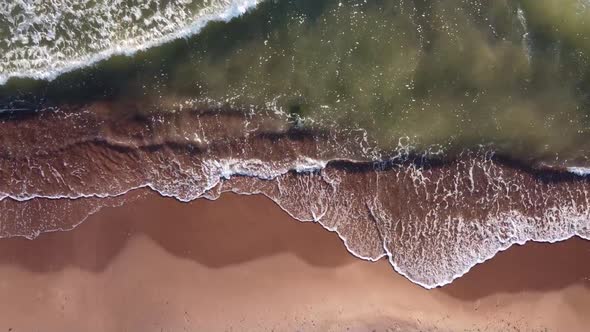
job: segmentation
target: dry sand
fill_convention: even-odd
[[[442,288],[428,291],[397,275],[384,260],[374,263],[359,260],[348,253],[338,237],[315,224],[296,222],[265,197],[226,194],[217,201],[200,200],[187,204],[149,194],[145,198],[118,208],[107,208],[96,214],[73,231],[45,234],[34,240],[0,239],[0,331],[305,331],[569,331],[590,331],[590,242],[576,239],[554,244],[530,244],[513,248],[478,266],[465,276]]]

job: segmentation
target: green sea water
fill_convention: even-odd
[[[441,1],[411,0],[268,0],[229,22],[211,22],[198,34],[127,56],[115,56],[94,65],[62,75],[50,82],[27,79],[12,79],[0,89],[0,96],[5,108],[32,107],[41,104],[85,104],[96,100],[135,101],[145,105],[145,111],[166,109],[188,100],[203,104],[225,105],[240,109],[275,109],[288,113],[304,127],[364,129],[379,148],[388,151],[395,149],[400,139],[409,140],[416,150],[441,149],[447,153],[489,144],[502,153],[529,161],[585,162],[590,153],[590,5],[586,0],[445,0]]]

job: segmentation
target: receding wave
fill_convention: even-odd
[[[198,32],[209,22],[218,20],[225,21],[245,13],[248,9],[257,5],[261,0],[180,0],[162,1],[158,0],[136,1],[93,1],[89,0],[25,1],[0,0],[0,85],[13,77],[25,77],[39,79],[52,79],[62,73],[89,65],[117,54],[128,55],[175,39],[189,36]]]
[[[71,229],[97,210],[139,198],[150,190],[182,201],[217,198],[223,192],[266,195],[298,220],[316,222],[339,235],[352,254],[369,261],[387,257],[393,268],[424,288],[444,285],[510,245],[530,241],[558,241],[574,236],[590,238],[590,93],[589,6],[582,0],[437,1],[433,0],[388,1],[336,0],[263,1],[249,0],[185,1],[0,1],[0,82],[16,76],[47,78],[116,53],[129,53],[178,37],[191,35],[128,57],[116,57],[50,80],[14,79],[0,86],[0,237],[22,236],[33,238],[42,232]]]
[[[424,155],[415,155],[403,144],[386,158],[375,160],[369,155],[358,152],[362,134],[318,132],[299,129],[285,117],[271,112],[266,114],[218,109],[189,110],[119,118],[105,115],[106,104],[96,104],[79,110],[5,114],[0,124],[0,191],[3,198],[0,202],[0,237],[22,236],[33,238],[43,232],[71,229],[103,206],[115,206],[144,195],[145,187],[184,202],[200,198],[216,199],[223,192],[266,195],[298,220],[316,222],[339,235],[350,252],[363,259],[374,260],[387,257],[394,269],[414,282],[428,288],[447,284],[474,266],[516,243],[531,241],[557,241],[576,236],[590,239],[590,179],[559,169],[535,169],[495,154],[488,148],[465,151],[450,159],[438,159]]]

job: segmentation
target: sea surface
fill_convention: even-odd
[[[44,232],[71,229],[104,206],[119,206],[142,195],[142,187],[182,201],[217,198],[224,192],[266,195],[299,221],[316,222],[339,235],[351,253],[364,260],[388,259],[394,270],[427,289],[444,285],[513,244],[531,241],[555,242],[575,236],[590,239],[590,53],[590,3],[586,0],[341,0],[0,0],[0,237],[35,237]]]

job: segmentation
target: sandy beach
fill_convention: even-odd
[[[590,332],[590,0],[387,0],[132,0],[0,0],[0,332],[133,332],[232,331],[565,332]]]
[[[413,284],[394,272],[384,259],[375,263],[359,260],[348,253],[337,235],[323,229],[320,225],[295,221],[264,196],[241,196],[226,193],[218,201],[199,200],[186,204],[150,193],[144,198],[120,207],[103,209],[72,231],[44,234],[32,241],[20,238],[0,240],[0,298],[7,299],[0,302],[0,331],[360,331],[586,331],[590,325],[590,242],[574,239],[554,244],[531,243],[513,248],[480,265],[450,285],[430,291]]]

